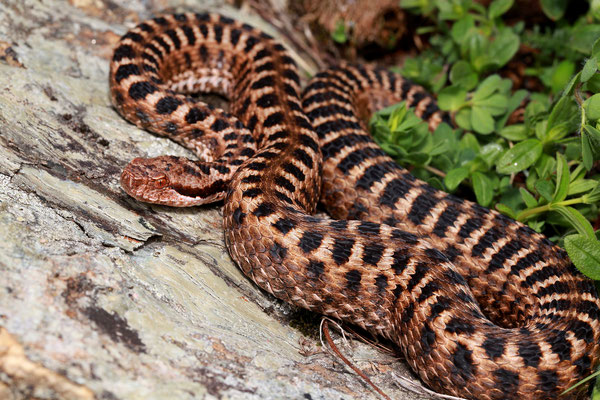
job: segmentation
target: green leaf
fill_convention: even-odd
[[[529,94],[528,90],[520,89],[513,93],[513,94],[509,100],[508,104],[509,112],[511,113],[518,108],[525,99]]]
[[[600,202],[600,182],[592,191],[582,196],[582,199],[584,203],[588,204],[592,204]]]
[[[581,82],[585,83],[586,82],[595,74],[598,68],[598,63],[596,57],[590,57],[586,62],[581,72]]]
[[[577,141],[576,141],[568,143],[565,148],[564,153],[564,154],[568,160],[575,160],[579,161],[581,160],[582,152],[581,140]],[[586,168],[584,167],[582,166],[582,168]],[[573,139],[576,140],[576,138]]]
[[[555,21],[559,19],[563,16],[567,6],[568,2],[567,0],[540,0],[540,5],[541,3],[542,10],[546,16]]]
[[[595,236],[593,228],[589,221],[577,210],[571,207],[566,207],[558,204],[554,204],[550,206],[550,210],[558,212],[562,216],[567,220],[572,227],[576,229],[578,233],[586,237],[595,239]]]
[[[585,193],[594,189],[600,185],[600,183],[594,180],[588,179],[578,179],[570,183],[568,190],[568,194],[569,196],[582,193]]]
[[[510,94],[513,84],[511,80],[509,79],[502,79],[499,84],[498,87],[498,92],[506,95],[507,96]]]
[[[552,197],[552,202],[558,202],[563,201],[566,197],[568,192],[570,179],[570,174],[568,165],[566,160],[562,154],[557,153],[556,157],[557,161],[557,167],[556,188],[554,193]]]
[[[581,135],[581,142],[582,160],[583,164],[588,171],[590,171],[593,165],[593,161],[594,159],[592,145],[587,131],[583,131]]]
[[[488,11],[488,15],[489,19],[493,19],[500,16],[508,11],[512,6],[514,2],[513,0],[494,0],[489,6]]]
[[[537,139],[528,139],[517,144],[502,155],[496,164],[496,168],[499,173],[508,174],[515,173],[527,168],[533,164],[540,156],[543,150],[543,144]]]
[[[596,160],[599,158],[600,154],[600,132],[599,130],[595,128],[590,126],[591,129],[588,130],[587,127],[585,130],[589,136],[591,145],[592,145],[592,152],[594,155]]]
[[[465,133],[461,138],[459,144],[460,149],[469,149],[473,150],[474,154],[480,152],[481,147],[475,135],[471,133]],[[473,157],[471,159],[475,157],[473,155]]]
[[[432,156],[440,156],[445,155],[449,152],[452,151],[451,144],[448,140],[435,141],[435,137],[433,141],[435,143],[431,149],[428,153]]]
[[[506,205],[501,203],[497,203],[495,206],[496,209],[503,214],[504,214],[510,217],[511,218],[516,219],[516,213],[513,209]]]
[[[582,89],[585,91],[593,93],[599,93],[600,91],[600,73],[596,73],[586,82],[586,86]]]
[[[426,165],[430,162],[431,158],[432,157],[428,154],[419,152],[415,152],[415,153],[408,154],[405,158],[405,160],[408,164],[418,166]]]
[[[507,64],[514,56],[517,52],[520,46],[520,38],[508,27],[500,28],[500,32],[493,42],[492,41],[488,48],[487,55],[490,60],[494,60],[490,63],[495,67],[499,68]]]
[[[475,102],[484,99],[488,97],[495,91],[496,91],[501,80],[501,76],[494,74],[486,78],[479,86],[473,95],[472,100]]]
[[[447,111],[456,111],[465,103],[467,91],[463,88],[459,86],[453,85],[445,88],[441,90],[438,96],[438,105],[442,110]]]
[[[538,202],[532,194],[524,188],[520,188],[519,190],[522,198],[528,208],[533,208],[537,206]]]
[[[574,170],[570,173],[570,181],[573,182],[576,180],[585,178],[586,173],[585,168],[582,164],[578,164]]]
[[[391,105],[381,109],[377,111],[376,115],[387,117],[391,116],[396,110],[402,108],[402,109],[406,109],[407,108],[406,103],[407,102],[403,101],[402,102]]]
[[[581,74],[581,72],[579,72],[574,76],[573,76],[565,87],[562,94],[564,96],[572,95],[573,94],[573,90],[578,82],[580,82]]]
[[[404,76],[426,87],[432,91],[437,93],[446,82],[446,74],[442,63],[444,59],[438,58],[431,53],[427,52],[415,58],[407,58],[403,67],[395,72],[399,72]]]
[[[432,135],[433,141],[435,144],[430,153],[433,156],[451,156],[457,149],[458,142],[458,138],[457,133],[456,134],[448,124],[442,123],[437,128]]]
[[[571,33],[571,40],[569,44],[573,49],[586,55],[590,55],[590,49],[592,49],[592,56],[595,56],[599,53],[593,49],[597,49],[594,45],[596,41],[600,36],[600,24],[580,24],[574,27]]]
[[[548,121],[546,120],[542,120],[544,121],[538,122],[535,126],[535,134],[538,139],[544,142],[547,136],[547,131]]]
[[[510,125],[503,128],[499,133],[499,135],[509,140],[514,141],[522,141],[528,137],[528,132],[524,124],[513,124],[515,125]]]
[[[553,107],[548,117],[548,121],[546,127],[546,133],[548,133],[551,129],[560,124],[571,120],[571,119],[574,114],[574,102],[571,96],[563,95],[556,103]]]
[[[543,118],[548,107],[543,103],[533,98],[533,92],[530,97],[531,97],[531,101],[527,105],[525,109],[525,113],[524,117],[526,126],[531,127],[533,126]]]
[[[600,152],[600,131],[588,124],[585,124],[581,135],[582,153],[583,164],[588,171],[592,168],[594,160]]]
[[[593,57],[597,59],[595,60],[600,60],[600,31],[599,34],[596,36],[597,38],[593,44],[592,49],[591,57]],[[596,2],[599,4],[600,6],[600,2]],[[598,27],[598,25],[594,25],[597,27]]]
[[[331,34],[332,39],[336,42],[342,44],[346,42],[347,41],[346,28],[345,23],[343,19],[341,19],[336,22],[335,28]]]
[[[526,178],[525,185],[528,190],[533,193],[537,191],[535,187],[536,182],[540,179],[537,175],[535,168],[533,169],[529,169],[529,173]],[[541,158],[541,156],[536,163],[537,164]],[[542,156],[544,155],[543,153]]]
[[[563,138],[571,132],[573,132],[572,125],[569,121],[567,121],[560,124],[553,126],[547,133],[546,138],[546,142],[554,142]]]
[[[461,87],[467,90],[472,90],[476,86],[478,81],[478,77],[471,67],[469,63],[463,60],[458,60],[452,67],[450,71],[450,79],[452,83]]]
[[[443,171],[447,171],[453,168],[455,164],[446,154],[440,154],[442,155],[437,155],[432,158],[432,161],[431,166],[438,169],[439,170]],[[444,187],[443,185],[440,187]]]
[[[494,186],[492,180],[482,172],[476,171],[471,176],[473,187],[476,197],[478,203],[483,206],[487,207],[491,202],[493,198],[494,194]]]
[[[594,280],[600,280],[600,242],[594,238],[587,237],[583,235],[579,234],[577,235],[571,235],[566,237],[564,243],[568,254],[576,267],[585,275]]]
[[[396,125],[390,127],[393,132],[399,131],[400,132],[408,132],[424,122],[411,111],[406,114],[404,114],[400,120],[396,121]],[[398,121],[401,124],[397,124]]]
[[[596,120],[600,119],[600,93],[593,95],[584,102],[584,105],[586,113],[586,117],[592,120]]]
[[[391,114],[389,117],[389,121],[388,123],[390,131],[396,131],[401,122],[403,121],[408,113],[408,108],[405,106],[398,106],[400,107],[396,107],[391,110]]]
[[[482,147],[479,156],[482,160],[487,167],[487,168],[491,168],[499,157],[504,149],[500,144],[493,142],[487,144]]]
[[[485,107],[492,116],[498,116],[503,114],[506,110],[508,102],[508,98],[502,94],[494,94],[486,98],[478,101],[474,101],[474,106]]]
[[[419,12],[420,14],[427,15],[433,8],[434,4],[428,1],[423,3],[423,0],[403,0],[399,3],[401,7],[407,9],[416,9],[415,12]]]
[[[456,189],[461,182],[469,176],[469,169],[465,167],[458,167],[447,172],[447,173],[444,179],[444,182],[448,190],[452,191]]]
[[[467,131],[471,131],[472,130],[471,119],[471,109],[469,108],[464,108],[462,109],[456,113],[455,118],[456,124],[461,128]]]
[[[575,64],[570,60],[564,60],[557,65],[552,74],[551,79],[551,88],[554,93],[557,93],[563,89],[567,84],[575,71]]]
[[[526,207],[523,201],[520,193],[518,189],[510,186],[502,193],[499,202],[508,206],[513,210],[515,210],[515,214],[522,209]]]
[[[451,36],[455,43],[462,44],[468,36],[468,31],[476,26],[472,14],[468,14],[463,17],[454,23],[451,30]]]
[[[539,233],[541,233],[542,230],[544,225],[545,225],[545,221],[541,220],[530,220],[526,222],[528,223],[527,224],[530,228]]]
[[[555,188],[552,182],[545,180],[537,180],[534,185],[536,190],[547,202],[551,202],[552,200],[553,193],[555,190]]]
[[[485,135],[492,133],[494,129],[494,121],[491,114],[487,109],[482,107],[474,106],[471,111],[471,123],[474,130],[478,133]]]
[[[406,152],[400,147],[396,145],[388,143],[382,142],[383,143],[379,143],[379,144],[384,151],[389,155],[396,158],[403,158],[406,154]]]
[[[479,4],[478,2],[470,0],[458,0],[461,1],[477,13],[483,16],[486,14],[486,7],[482,5],[484,4]]]
[[[444,190],[446,189],[444,186],[441,180],[436,176],[431,176],[425,180],[427,183],[437,189],[446,191]]]
[[[469,10],[469,6],[471,5],[471,1],[460,0],[456,1],[439,0],[435,0],[435,4],[436,4],[440,12],[440,19],[446,19],[455,20],[460,18],[466,14]]]
[[[548,177],[554,170],[555,172],[556,160],[552,157],[551,157],[546,154],[542,154],[542,155],[538,160],[535,165],[535,170],[540,179],[544,179]]]

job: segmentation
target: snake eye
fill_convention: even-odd
[[[168,181],[166,177],[164,176],[162,176],[155,179],[154,180],[154,184],[156,188],[163,188],[168,185]]]

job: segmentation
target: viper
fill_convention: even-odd
[[[121,37],[110,64],[110,90],[114,106],[123,117],[140,127],[172,139],[197,153],[198,160],[167,156],[150,159],[137,158],[125,167],[120,180],[125,191],[138,200],[181,207],[223,200],[223,225],[228,252],[243,272],[260,287],[286,302],[357,325],[392,341],[404,355],[409,365],[429,387],[441,392],[472,399],[551,399],[593,372],[600,360],[600,302],[594,284],[576,270],[564,251],[528,227],[498,213],[428,186],[400,167],[375,144],[365,128],[365,120],[376,108],[405,100],[433,129],[446,119],[431,96],[421,88],[381,67],[342,64],[315,75],[302,94],[296,65],[283,46],[268,35],[248,25],[218,14],[189,14],[163,15],[140,24]],[[229,113],[196,100],[194,92],[218,92],[231,100]],[[332,218],[313,216],[319,199]],[[585,398],[585,388],[578,387],[563,398]]]

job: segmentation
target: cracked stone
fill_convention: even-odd
[[[171,142],[142,131],[123,120],[110,105],[108,90],[108,64],[114,43],[130,27],[161,10],[148,4],[199,11],[208,6],[242,15],[217,1],[148,1],[74,0],[63,2],[24,0],[5,0],[0,15],[0,127],[0,386],[0,398],[11,400],[34,398],[132,400],[221,398],[244,399],[323,399],[378,398],[371,390],[319,346],[318,340],[293,328],[293,311],[251,283],[232,262],[224,246],[220,204],[183,210],[139,203],[125,195],[118,184],[121,168],[134,157],[167,154],[189,157],[190,153]],[[392,381],[391,372],[407,371],[398,360],[356,341],[351,347],[355,358],[376,366],[371,378],[393,398],[417,399],[400,391]],[[318,327],[309,324],[302,329],[317,332]],[[254,24],[259,18],[243,17]]]

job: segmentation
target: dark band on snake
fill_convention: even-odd
[[[120,179],[126,192],[139,200],[175,206],[189,206],[223,199],[225,241],[231,257],[257,285],[287,302],[361,326],[396,343],[409,364],[427,385],[440,392],[473,399],[556,399],[560,393],[591,373],[600,363],[600,302],[593,283],[576,271],[564,251],[533,230],[498,213],[430,187],[396,165],[370,138],[363,119],[376,109],[405,99],[433,129],[446,120],[432,97],[420,87],[382,68],[342,64],[315,75],[302,94],[295,64],[281,44],[259,30],[222,16],[209,14],[168,15],[142,23],[122,37],[111,62],[110,81],[113,104],[127,120],[195,151],[199,160],[168,157],[132,160]],[[230,101],[230,114],[192,98],[191,93],[211,91],[226,95]],[[311,216],[319,200],[333,219]],[[585,387],[580,387],[563,398],[585,398]]]

